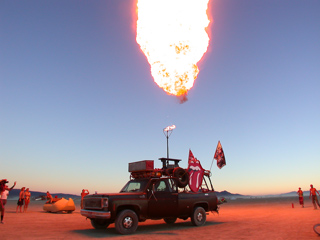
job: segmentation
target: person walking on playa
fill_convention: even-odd
[[[7,196],[8,196],[10,191],[15,187],[16,183],[15,181],[14,184],[10,189],[6,184],[7,183],[8,183],[7,179],[4,179],[0,181],[0,200],[1,218],[1,224],[3,224],[4,223],[3,218],[4,220],[5,206],[7,202]]]
[[[25,187],[22,187],[19,194],[19,199],[18,199],[16,212],[18,212],[18,208],[20,207],[20,214],[22,211],[22,207],[24,204],[25,191],[24,193],[25,189]]]
[[[83,198],[90,193],[89,192],[87,189],[83,189],[81,193],[81,209],[83,209]]]
[[[25,199],[24,212],[27,212],[28,206],[30,202],[31,192],[30,194],[29,188],[27,188],[25,194]]]
[[[317,209],[317,204],[320,209],[320,205],[318,201],[316,193],[319,195],[320,195],[318,191],[314,188],[312,184],[309,186],[311,187],[310,190],[309,200],[312,196],[312,202],[314,206],[314,209]]]
[[[303,192],[299,186],[299,191],[298,189],[297,193],[299,197],[299,202],[303,209],[304,207],[304,203]]]

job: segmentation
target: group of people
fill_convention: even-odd
[[[319,192],[315,189],[311,183],[310,187],[310,189],[309,200],[311,197],[312,201],[313,204],[315,210],[316,208],[317,210],[317,204],[320,209],[320,205],[316,194],[318,194],[320,196]],[[299,202],[302,207],[304,207],[304,203],[303,192],[299,186],[299,191],[298,189],[297,193],[299,197]]]
[[[59,199],[57,195],[53,198],[51,194],[50,195],[49,191],[47,191],[46,196],[47,202],[45,203],[51,203],[49,204],[54,203],[58,201],[62,199],[60,197]]]
[[[0,201],[1,221],[2,225],[3,223],[4,215],[5,211],[5,207],[9,193],[15,186],[16,184],[16,181],[10,189],[6,184],[10,182],[6,180],[8,179],[4,179],[0,180]],[[30,202],[31,194],[29,190],[29,188],[22,187],[19,194],[19,199],[18,199],[16,212],[18,212],[19,206],[20,208],[20,212],[22,212],[22,206],[24,206],[23,212],[27,212],[28,206]],[[317,193],[320,196],[319,192],[315,189],[311,183],[310,187],[310,191],[309,198],[312,199],[312,204],[313,202],[314,209],[317,209],[317,205],[320,209],[320,205],[317,197]],[[298,189],[297,193],[299,197],[299,202],[302,207],[304,207],[304,201],[303,192],[299,186],[299,190]],[[83,189],[81,193],[81,209],[83,209],[83,200],[84,196],[88,195],[89,193],[88,189]],[[53,199],[51,195],[48,190],[47,192],[47,196],[46,197],[48,201],[48,203],[52,203],[55,202],[55,198],[58,200],[57,196]]]
[[[0,205],[1,217],[1,221],[2,225],[4,223],[3,218],[4,220],[5,207],[9,193],[16,185],[16,181],[10,189],[6,184],[10,182],[6,180],[8,179],[3,179],[1,180],[0,181]],[[20,212],[27,212],[31,197],[31,193],[28,188],[23,187],[20,189],[19,198],[17,204],[16,212],[19,212],[18,211],[20,207]],[[47,201],[47,203],[54,203],[61,199],[59,199],[56,195],[54,199],[48,190],[46,195]],[[83,189],[81,193],[81,208],[83,208],[83,200],[84,196],[88,195],[89,191],[87,189]],[[22,206],[24,206],[23,211],[22,210]]]
[[[30,201],[31,195],[31,191],[30,193],[29,188],[22,187],[19,194],[19,199],[18,199],[16,212],[18,212],[19,207],[20,208],[20,212],[22,212],[22,206],[24,206],[23,212],[26,212],[28,208]]]
[[[49,191],[47,191],[46,196],[47,202],[45,203],[54,203],[62,198],[58,198],[56,195],[54,199],[51,194],[50,195]],[[82,189],[81,196],[81,209],[83,209],[83,200],[85,196],[89,194],[89,191],[86,189]]]
[[[5,204],[6,206],[8,196],[10,191],[15,187],[16,183],[15,181],[13,185],[10,189],[6,184],[10,182],[6,179],[2,179],[1,181],[0,179],[0,203],[1,217],[1,221],[2,225],[4,222]],[[30,193],[29,188],[22,187],[19,194],[19,199],[18,199],[16,212],[18,212],[19,207],[20,208],[20,212],[22,212],[22,206],[24,206],[23,211],[24,212],[26,212],[28,208],[30,201],[31,195],[31,191]]]

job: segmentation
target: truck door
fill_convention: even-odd
[[[172,179],[158,179],[152,183],[150,187],[149,192],[148,213],[149,217],[154,218],[159,218],[177,216],[178,212],[178,194],[177,187],[173,184]]]

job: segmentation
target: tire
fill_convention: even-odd
[[[314,225],[313,229],[315,233],[317,233],[320,237],[320,224],[315,224],[317,225]]]
[[[196,207],[191,217],[191,221],[193,225],[197,226],[201,226],[205,224],[206,220],[206,214],[205,210],[201,207]]]
[[[174,169],[173,174],[173,175],[176,179],[177,177],[178,187],[183,188],[189,183],[189,176],[188,172],[185,169],[178,167]]]
[[[91,221],[92,226],[96,229],[106,229],[109,225],[110,224],[107,220],[103,219],[90,219]]]
[[[124,235],[129,234],[131,234],[135,232],[138,226],[138,219],[137,215],[134,211],[130,210],[127,209],[120,212],[117,216],[115,222],[115,228],[117,232]]]
[[[173,170],[175,170],[173,168],[169,168],[165,170],[165,175],[170,176],[173,174]]]
[[[175,217],[168,217],[164,218],[164,221],[168,224],[174,224],[176,222],[177,218]]]

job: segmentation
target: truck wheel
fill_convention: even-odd
[[[138,218],[135,212],[131,210],[122,210],[117,216],[115,222],[115,230],[121,234],[131,234],[135,232],[138,226]]]
[[[196,207],[194,211],[192,216],[191,217],[191,221],[193,225],[197,226],[201,226],[205,224],[206,220],[206,214],[205,210],[201,207]]]
[[[189,183],[189,176],[188,172],[185,169],[178,167],[174,169],[173,174],[173,175],[176,179],[177,177],[178,187],[183,188]]]
[[[106,229],[109,225],[110,224],[107,220],[103,219],[91,219],[91,223],[94,228],[97,229]]]
[[[174,224],[176,222],[177,218],[175,217],[168,217],[164,218],[164,221],[168,224]]]

